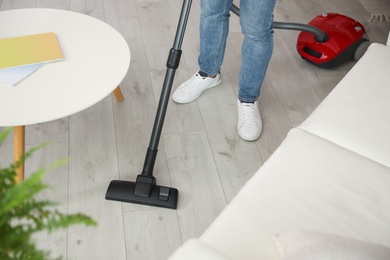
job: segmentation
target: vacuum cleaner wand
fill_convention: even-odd
[[[276,29],[295,30],[300,31],[304,31],[310,33],[314,35],[317,42],[322,43],[327,41],[328,39],[328,35],[324,32],[318,28],[310,25],[297,23],[276,22],[274,22],[272,26]],[[231,8],[231,11],[238,16],[240,16],[240,10],[234,3]]]
[[[135,182],[112,180],[108,188],[106,195],[106,200],[112,200],[146,205],[160,207],[175,209],[177,208],[178,190],[174,188],[156,185],[156,180],[153,174],[154,165],[157,155],[158,147],[170,95],[175,73],[179,65],[181,54],[181,48],[192,2],[192,0],[184,0],[173,45],[169,53],[166,65],[167,69],[157,110],[154,124],[150,140],[145,159],[142,173],[138,175]]]

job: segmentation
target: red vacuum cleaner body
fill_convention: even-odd
[[[297,42],[297,49],[302,58],[315,65],[327,68],[338,65],[349,60],[358,60],[364,53],[368,47],[369,44],[368,39],[364,38],[366,32],[364,26],[357,21],[349,17],[340,14],[330,13],[325,13],[318,16],[308,23],[309,25],[317,28],[326,33],[327,37],[326,41],[319,42],[313,34],[304,31],[299,34]]]

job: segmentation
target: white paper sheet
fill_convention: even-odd
[[[33,73],[44,65],[44,63],[37,63],[39,64],[34,64],[16,67],[10,68],[0,69],[0,83],[10,86],[15,86],[24,79]]]

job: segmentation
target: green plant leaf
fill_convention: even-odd
[[[12,128],[8,128],[2,132],[0,132],[0,144],[4,143],[3,142],[8,136],[11,132],[12,130]]]
[[[41,181],[48,170],[50,170],[58,167],[69,161],[66,159],[58,161],[46,168],[36,171],[23,181],[19,183],[15,182],[16,169],[28,158],[36,151],[48,145],[44,144],[33,148],[26,152],[18,162],[6,168],[0,169],[0,260],[14,259],[33,260],[49,259],[49,253],[38,249],[31,238],[34,233],[45,230],[50,232],[57,229],[70,227],[70,225],[81,224],[88,226],[93,226],[98,224],[92,219],[84,214],[77,214],[67,215],[60,212],[54,208],[57,204],[49,200],[36,200],[36,195],[49,187]],[[0,133],[0,145],[4,140],[12,129],[8,129],[4,132]]]

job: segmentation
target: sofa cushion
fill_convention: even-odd
[[[390,168],[384,166],[340,146],[300,129],[293,129],[277,150],[240,191],[232,201],[205,232],[200,239],[232,259],[281,259],[273,240],[274,235],[300,229],[314,230],[385,245],[390,247],[390,189]]]
[[[216,260],[229,260],[228,258],[221,253],[216,250],[205,243],[197,239],[191,239],[187,241],[177,250],[169,257],[169,260],[205,260],[209,259]]]
[[[378,244],[370,243],[359,240],[308,230],[299,230],[280,234],[275,236],[275,241],[284,260],[344,260],[348,259],[359,260],[379,260],[390,259],[390,248]]]
[[[372,43],[365,54],[309,117],[298,127],[362,155],[389,167],[390,167],[390,46]]]

